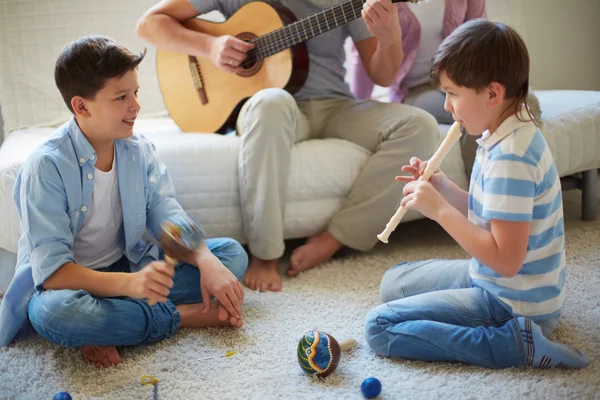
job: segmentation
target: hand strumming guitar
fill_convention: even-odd
[[[211,60],[217,67],[226,72],[237,73],[242,71],[241,64],[245,59],[247,55],[247,52],[254,48],[254,45],[229,35],[224,35],[222,36],[216,37],[212,40],[210,48],[210,56]]]

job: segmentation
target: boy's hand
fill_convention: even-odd
[[[401,205],[408,209],[415,209],[428,218],[436,221],[440,210],[444,208],[448,204],[438,191],[427,181],[411,181],[405,185],[403,191],[404,197],[401,203]]]
[[[127,296],[134,298],[153,300],[157,302],[166,302],[167,298],[174,283],[172,279],[175,275],[175,271],[173,266],[163,261],[153,261],[146,266],[141,270],[135,273],[129,274],[130,280],[127,286]]]
[[[416,157],[412,157],[410,160],[410,165],[404,165],[401,169],[402,171],[410,174],[412,176],[396,176],[395,180],[398,181],[407,183],[409,182],[418,180],[424,172],[427,165],[428,161],[422,161]],[[447,186],[448,178],[442,170],[438,169],[430,176],[429,181],[436,190],[440,191]]]
[[[203,259],[198,265],[201,274],[200,283],[202,296],[204,304],[204,312],[209,312],[211,303],[210,299],[213,294],[228,313],[232,316],[241,320],[241,306],[244,296],[244,291],[242,285],[231,271],[224,266],[216,256],[212,255]]]

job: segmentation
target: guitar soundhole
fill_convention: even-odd
[[[255,54],[256,47],[248,53],[248,57],[241,65],[243,71],[237,74],[243,77],[249,77],[255,75],[259,71],[263,64],[263,59],[258,58]],[[258,37],[250,32],[243,32],[235,36],[239,39],[248,42],[253,40]]]

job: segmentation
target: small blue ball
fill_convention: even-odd
[[[53,398],[53,400],[72,400],[72,399],[71,395],[67,392],[58,392]]]
[[[370,378],[365,379],[361,385],[361,391],[364,397],[371,399],[377,397],[381,393],[382,387],[382,383],[377,379],[372,377],[368,377]]]

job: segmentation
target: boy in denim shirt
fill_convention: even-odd
[[[67,347],[82,346],[84,360],[99,367],[119,364],[120,358],[115,347],[151,343],[172,336],[180,327],[241,326],[241,306],[244,295],[240,281],[247,267],[247,255],[239,243],[231,239],[207,239],[176,269],[162,260],[162,252],[156,244],[143,241],[142,236],[147,229],[158,240],[162,221],[187,216],[177,201],[169,174],[148,140],[133,133],[133,126],[139,111],[137,68],[145,54],[134,54],[108,38],[88,35],[67,45],[60,54],[55,67],[55,80],[63,98],[74,116],[28,157],[15,181],[14,196],[22,227],[16,272],[0,308],[0,346],[7,346],[28,317],[36,331],[48,340]],[[159,302],[151,307],[146,300]]]

